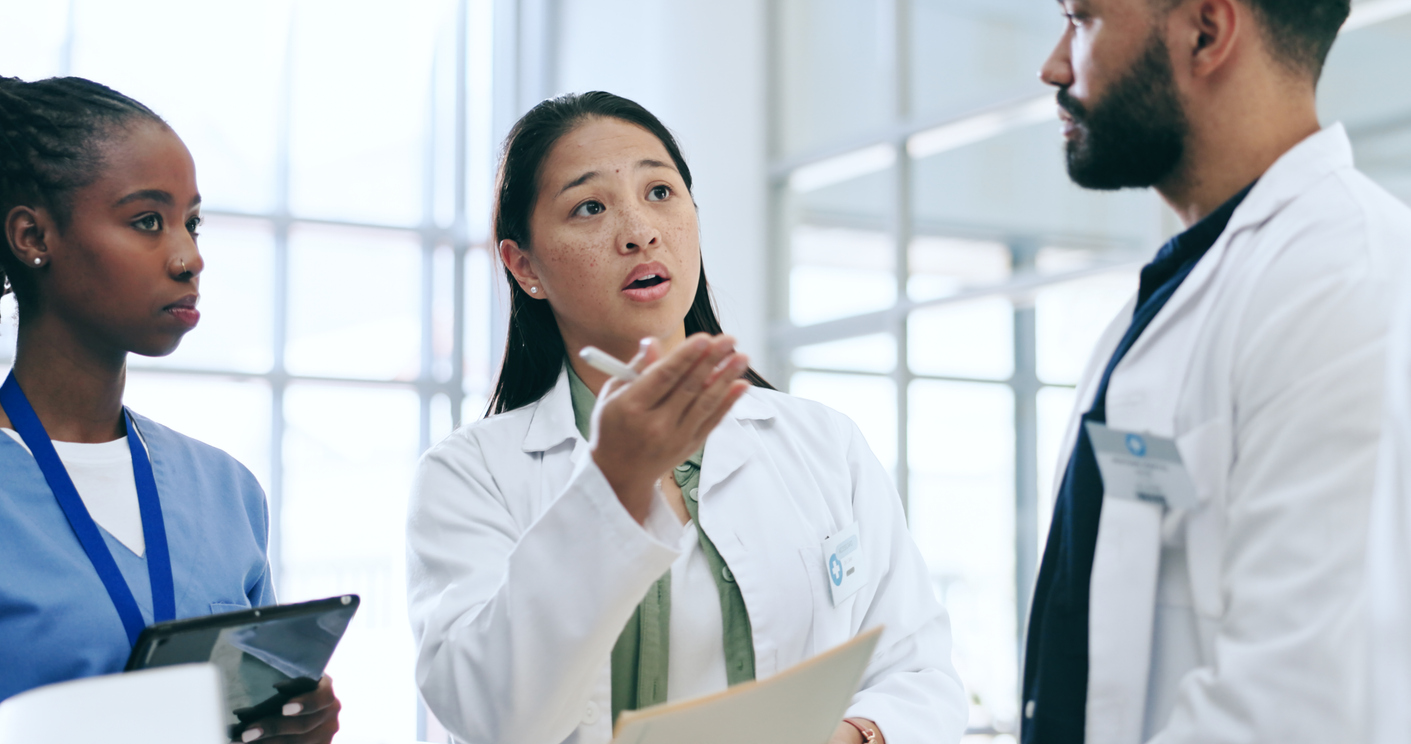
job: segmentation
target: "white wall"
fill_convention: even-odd
[[[695,197],[700,209],[705,267],[720,307],[724,328],[739,339],[741,348],[762,365],[767,337],[767,115],[766,4],[755,0],[557,0],[551,23],[555,62],[550,93],[604,90],[636,100],[657,115],[678,137],[693,174]]]

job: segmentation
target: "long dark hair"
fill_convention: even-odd
[[[96,180],[102,163],[101,144],[115,131],[137,118],[165,124],[159,116],[142,104],[106,86],[78,77],[52,78],[29,83],[16,78],[0,77],[0,221],[16,206],[42,207],[50,211],[61,230],[69,226],[72,193]],[[6,238],[0,238],[0,296],[13,291],[23,312],[33,301],[29,267],[20,266]]]
[[[498,174],[493,217],[494,241],[513,240],[526,249],[532,246],[529,225],[537,195],[541,165],[558,140],[589,118],[613,118],[642,127],[658,138],[668,152],[689,191],[692,185],[691,173],[671,132],[651,113],[635,102],[607,92],[596,91],[545,100],[534,107],[515,124],[504,143]],[[507,267],[504,272],[512,299],[505,355],[487,411],[487,416],[520,408],[541,399],[555,384],[566,362],[566,350],[549,302],[533,299],[520,287]],[[722,334],[702,262],[697,292],[684,321],[687,335],[700,332]],[[743,376],[756,386],[773,389],[755,370],[749,368]]]

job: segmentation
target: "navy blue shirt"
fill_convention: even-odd
[[[1092,406],[1079,423],[1077,440],[1057,495],[1051,526],[1035,589],[1026,642],[1021,737],[1023,744],[1080,744],[1084,741],[1088,674],[1089,590],[1103,497],[1103,484],[1085,424],[1089,422],[1106,423],[1105,399],[1110,378],[1116,366],[1225,229],[1233,213],[1252,188],[1251,184],[1201,221],[1167,243],[1141,272],[1139,293],[1132,321],[1104,370]]]

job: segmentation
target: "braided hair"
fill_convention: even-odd
[[[78,77],[53,78],[32,82],[0,76],[0,220],[5,220],[16,206],[42,207],[50,212],[62,230],[69,225],[72,193],[97,179],[103,159],[100,145],[116,131],[138,120],[166,123],[146,106],[106,86]],[[6,235],[0,246],[0,297],[13,290],[22,308],[30,298],[28,273],[21,269]]]

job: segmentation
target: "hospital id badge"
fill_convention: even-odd
[[[1195,485],[1183,463],[1174,439],[1112,429],[1100,423],[1086,422],[1086,426],[1102,477],[1105,497],[1147,502],[1173,509],[1190,509],[1198,504]]]
[[[822,546],[832,599],[835,608],[852,595],[868,581],[864,557],[861,551],[858,525],[855,521],[852,525],[834,535],[824,539]]]

